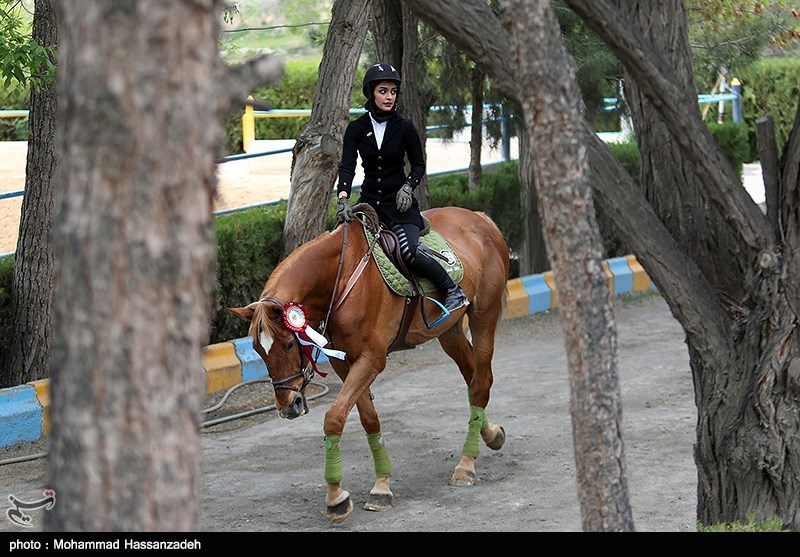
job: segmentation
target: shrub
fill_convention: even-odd
[[[756,136],[756,121],[767,115],[772,117],[775,123],[775,135],[779,154],[789,136],[797,111],[800,94],[800,60],[794,57],[784,58],[764,58],[749,66],[739,76],[742,86],[742,109],[744,122],[747,127],[749,156],[744,162],[749,162],[758,159]]]
[[[217,217],[213,223],[217,245],[217,255],[214,315],[210,324],[209,342],[214,343],[247,336],[247,324],[226,310],[230,307],[237,307],[258,299],[263,289],[266,280],[281,259],[283,227],[286,215],[286,200],[275,204],[253,208]]]
[[[12,299],[11,294],[13,285],[14,269],[14,257],[11,256],[0,259],[0,362],[6,362],[9,349],[12,341],[14,326],[14,322],[12,312]]]

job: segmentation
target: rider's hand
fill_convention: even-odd
[[[338,223],[349,222],[354,219],[354,215],[352,209],[350,205],[347,197],[342,196],[338,198],[336,218]]]
[[[405,212],[411,208],[413,197],[413,189],[409,181],[406,181],[398,192],[396,196],[396,203],[397,207],[400,212]]]

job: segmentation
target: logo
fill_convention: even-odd
[[[43,508],[48,511],[53,508],[56,502],[55,491],[47,489],[43,491],[44,498],[31,502],[26,502],[19,499],[13,495],[9,495],[8,498],[12,505],[6,512],[8,519],[13,523],[19,526],[31,528],[32,526],[31,522],[32,518],[24,512]]]
[[[457,261],[454,254],[451,251],[447,250],[443,250],[442,249],[441,254],[445,259],[446,263],[451,267],[455,265]]]

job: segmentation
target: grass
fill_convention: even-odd
[[[696,526],[698,532],[788,532],[789,530],[784,529],[782,519],[777,517],[772,519],[761,522],[757,522],[754,515],[749,515],[746,523],[735,521],[731,523],[727,523],[705,526],[698,523]]]

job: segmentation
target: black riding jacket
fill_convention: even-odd
[[[399,223],[412,223],[422,227],[422,221],[417,199],[413,198],[412,207],[406,212],[399,212],[396,205],[396,194],[407,178],[415,190],[425,172],[425,159],[419,134],[410,120],[397,115],[388,120],[381,147],[378,149],[370,115],[366,113],[348,124],[344,135],[342,159],[339,168],[339,179],[336,193],[346,191],[349,197],[352,189],[357,159],[360,154],[365,175],[361,190],[359,201],[368,203],[376,209],[381,220]],[[405,159],[407,155],[410,166],[409,176],[405,175]]]

